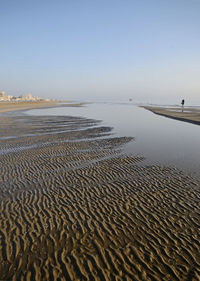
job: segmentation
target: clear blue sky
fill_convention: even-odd
[[[178,101],[183,97],[192,101],[200,100],[200,0],[84,0],[0,0],[0,89],[14,95],[30,92],[34,95],[45,97],[71,99],[106,98],[130,98],[151,102],[162,101]]]

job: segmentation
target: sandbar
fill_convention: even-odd
[[[179,107],[181,108],[173,107],[167,107],[169,108],[163,107],[157,107],[145,106],[142,108],[144,108],[151,111],[156,114],[173,119],[175,119],[181,121],[188,122],[193,124],[200,125],[200,108],[196,107],[197,108],[187,107],[183,107],[185,108]]]

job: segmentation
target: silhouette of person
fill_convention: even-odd
[[[182,113],[183,111],[185,101],[183,98],[181,102],[182,108]]]

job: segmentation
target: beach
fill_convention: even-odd
[[[198,107],[162,107],[158,106],[156,107],[148,106],[144,106],[144,108],[151,111],[156,114],[169,118],[182,121],[187,122],[198,125],[200,125],[200,108]]]
[[[49,101],[45,101],[46,100],[42,101],[20,102],[0,102],[0,113],[11,111],[28,110],[28,109],[39,108],[50,107],[55,106],[60,102],[51,100]]]
[[[0,120],[0,167],[1,173],[0,196],[0,280],[139,280],[199,280],[200,276],[200,208],[199,202],[200,197],[199,180],[195,179],[176,168],[160,165],[143,165],[143,156],[124,154],[123,146],[134,139],[128,136],[120,137],[113,136],[111,127],[102,125],[100,120],[71,116],[53,116],[1,115]],[[11,110],[3,108],[1,112]]]

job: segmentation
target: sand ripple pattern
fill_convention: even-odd
[[[0,279],[5,280],[136,280],[200,280],[200,194],[199,183],[178,170],[167,167],[151,166],[146,167],[141,165],[142,157],[127,155],[122,154],[122,145],[132,139],[127,137],[121,138],[111,136],[111,128],[101,126],[98,121],[71,117],[23,117],[14,118],[10,117],[1,117],[0,131],[1,135],[0,143],[1,147],[0,168]]]

